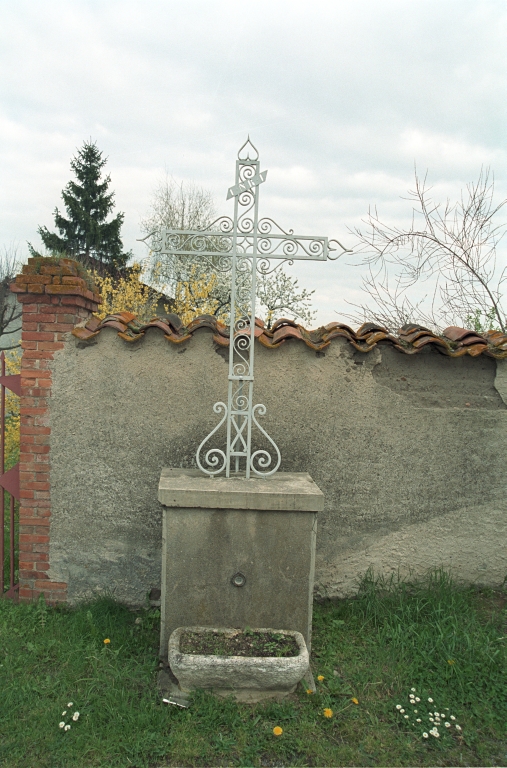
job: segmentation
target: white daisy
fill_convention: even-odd
[[[450,722],[447,722],[447,720],[444,724],[446,728],[450,728],[451,726]]]
[[[428,733],[424,732],[423,731],[422,737],[423,735],[423,738],[427,739],[428,737]]]
[[[59,724],[59,727],[62,728],[65,726],[65,722],[63,721],[62,720]]]
[[[411,689],[412,692],[415,692],[416,690],[413,686]]]
[[[460,731],[462,730],[461,728],[457,723],[455,726],[456,730]]]
[[[416,722],[420,723],[421,721],[421,719],[419,718],[417,718]]]
[[[65,725],[64,730],[66,731],[70,730],[71,727],[70,724],[66,724],[68,725]]]
[[[409,715],[404,715],[404,719],[409,719]]]
[[[67,708],[69,708],[73,706],[73,702],[69,702],[67,705]]]
[[[428,702],[431,703],[433,703],[433,699],[432,698],[428,698]]]
[[[450,719],[454,721],[456,719],[455,716],[451,715],[450,718]]]
[[[397,710],[401,710],[401,705],[399,704],[397,704],[396,707]]]
[[[420,698],[419,697],[415,697],[415,701],[418,702],[420,702]]]
[[[73,721],[77,721],[79,719],[80,713],[77,711],[73,714],[72,719]]]

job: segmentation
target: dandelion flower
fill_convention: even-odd
[[[397,710],[401,710],[401,705],[399,704],[397,704],[396,707]]]
[[[431,703],[433,703],[433,699],[432,698],[428,698],[428,702]]]
[[[72,719],[73,721],[77,721],[79,719],[80,713],[77,711],[73,714]]]
[[[107,644],[111,644],[109,643],[111,642],[109,638],[105,638],[107,639],[104,639],[103,643],[107,645]],[[71,706],[70,704],[69,706]]]
[[[415,692],[416,690],[413,686],[411,689],[412,692]]]
[[[313,693],[311,689],[307,689],[306,692],[309,696],[310,695]]]
[[[428,733],[424,732],[423,731],[422,737],[423,735],[423,738],[427,739],[428,737]]]
[[[444,724],[446,728],[450,728],[451,726],[450,722],[447,722],[447,720]]]
[[[461,728],[457,723],[455,726],[456,730],[460,731],[462,730]]]
[[[72,725],[69,724],[65,725],[64,730],[65,731],[66,731],[70,730],[71,726]]]
[[[323,675],[318,675],[317,680],[320,682],[324,681],[324,679],[325,679]]]
[[[65,722],[63,721],[62,720],[59,724],[59,727],[62,728],[65,726]]]
[[[419,697],[415,697],[415,701],[418,702],[420,702],[420,698]]]
[[[352,703],[353,703],[357,705],[359,704],[359,702],[357,698],[354,697],[351,699]],[[401,710],[401,712],[404,712],[404,710]]]
[[[73,702],[69,702],[67,705],[67,708],[71,708],[73,706]]]
[[[323,711],[324,717],[329,718],[331,718],[333,715],[333,710],[329,708],[325,708]]]
[[[283,731],[283,729],[279,726],[275,726],[273,729],[273,733],[275,736],[279,736],[282,735]]]

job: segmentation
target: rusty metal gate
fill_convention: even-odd
[[[19,508],[20,489],[19,468],[19,461],[5,473],[5,439],[6,415],[6,403],[5,390],[7,389],[19,396],[21,395],[21,374],[5,375],[5,354],[3,350],[0,355],[0,484],[2,499],[0,506],[0,597],[17,598],[19,585],[16,578],[18,570],[17,566],[19,556],[17,512]]]

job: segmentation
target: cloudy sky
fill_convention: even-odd
[[[1,111],[0,116],[0,247],[16,243],[24,253],[27,239],[38,246],[37,226],[53,227],[53,209],[61,205],[60,192],[71,177],[70,160],[85,139],[92,138],[107,157],[118,211],[125,212],[124,246],[143,256],[139,221],[147,212],[152,191],[166,171],[176,179],[192,181],[213,191],[218,213],[232,213],[224,195],[233,181],[235,154],[249,132],[269,173],[261,192],[261,213],[302,234],[323,234],[353,245],[348,229],[358,224],[370,205],[377,205],[382,218],[393,224],[410,219],[410,204],[401,199],[413,184],[414,166],[428,174],[437,198],[453,197],[486,166],[495,172],[497,200],[507,197],[506,101],[507,67],[507,9],[504,0],[260,0],[252,3],[224,0],[133,1],[97,0],[19,0],[0,4]],[[348,301],[362,301],[359,259],[350,256],[337,262],[298,264],[291,270],[307,288],[314,288],[319,322],[344,319]]]

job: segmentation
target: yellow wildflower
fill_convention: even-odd
[[[323,675],[319,675],[317,678],[318,681],[321,682],[325,680],[323,679],[325,679]]]
[[[354,697],[351,699],[352,703],[353,703],[357,705],[359,704],[359,702],[357,698]]]
[[[307,689],[306,692],[309,696],[310,695],[314,692],[310,689]]]
[[[325,708],[323,711],[324,717],[329,718],[331,718],[333,715],[333,710],[329,708]]]
[[[105,645],[110,644],[110,642],[111,642],[109,638],[107,638],[103,641]]]
[[[273,733],[275,736],[279,736],[282,735],[283,731],[282,727],[276,726],[273,728]]]

